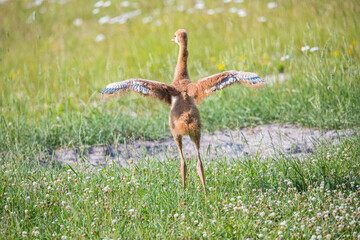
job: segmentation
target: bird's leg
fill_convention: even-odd
[[[197,155],[197,171],[203,186],[204,191],[205,195],[207,194],[205,184],[205,179],[204,172],[201,159],[200,156],[200,150],[199,152],[200,144],[200,133],[198,133],[198,134],[190,136],[192,141],[193,141],[196,149]]]
[[[181,159],[181,169],[180,167],[182,179],[183,184],[183,188],[185,188],[186,175],[187,169],[185,161],[183,156],[182,147],[182,136],[180,135],[176,136],[174,136],[175,141],[177,145]]]

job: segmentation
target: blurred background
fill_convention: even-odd
[[[168,136],[168,107],[157,101],[132,94],[105,101],[101,100],[98,93],[109,83],[136,77],[171,83],[177,58],[178,46],[170,41],[177,29],[185,28],[189,35],[189,70],[192,81],[226,70],[233,69],[257,73],[268,80],[268,87],[259,91],[236,86],[214,94],[199,106],[205,131],[228,128],[238,128],[266,123],[292,123],[304,126],[327,128],[344,128],[359,124],[360,105],[359,84],[359,26],[360,5],[357,0],[310,1],[288,0],[267,1],[231,0],[194,1],[158,0],[108,1],[39,0],[0,0],[0,105],[1,151],[23,146],[56,147],[60,146],[101,144],[122,141],[126,137],[156,139]]]

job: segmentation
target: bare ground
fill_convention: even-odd
[[[262,157],[273,156],[281,154],[299,156],[313,152],[315,145],[326,144],[336,144],[342,137],[353,135],[355,131],[345,130],[324,130],[304,128],[292,125],[263,125],[252,128],[246,128],[239,130],[219,130],[212,133],[202,133],[201,142],[201,156],[205,161],[213,159],[218,157],[230,159],[237,159],[242,157],[253,156],[257,154]],[[136,162],[145,159],[169,159],[178,157],[178,150],[172,137],[157,141],[141,141],[129,142],[125,144],[121,143],[108,146],[93,146],[85,149],[75,148],[58,149],[54,151],[54,156],[57,161],[64,165],[83,165],[95,167],[101,167],[114,164],[125,166],[130,162]],[[194,146],[188,137],[183,137],[183,148],[185,156],[187,159],[196,157]]]

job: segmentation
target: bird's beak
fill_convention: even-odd
[[[173,42],[175,42],[175,37],[172,39],[170,40]]]

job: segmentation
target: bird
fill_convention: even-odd
[[[238,83],[248,86],[255,87],[260,87],[266,84],[264,80],[255,73],[231,70],[222,72],[214,75],[203,78],[195,82],[191,82],[188,71],[187,62],[189,54],[187,47],[188,43],[188,35],[186,29],[180,29],[175,32],[174,38],[171,40],[179,45],[179,52],[173,80],[171,84],[166,84],[161,82],[144,79],[135,78],[109,84],[100,93],[108,96],[121,95],[130,91],[158,99],[166,104],[170,107],[169,118],[169,124],[170,130],[178,149],[180,157],[180,169],[183,188],[186,189],[186,180],[187,168],[182,149],[182,137],[188,135],[195,146],[197,161],[197,172],[200,178],[205,195],[207,194],[205,182],[204,168],[202,162],[200,154],[200,146],[201,130],[202,126],[199,111],[196,105],[200,103],[204,98],[215,92],[233,84]]]

